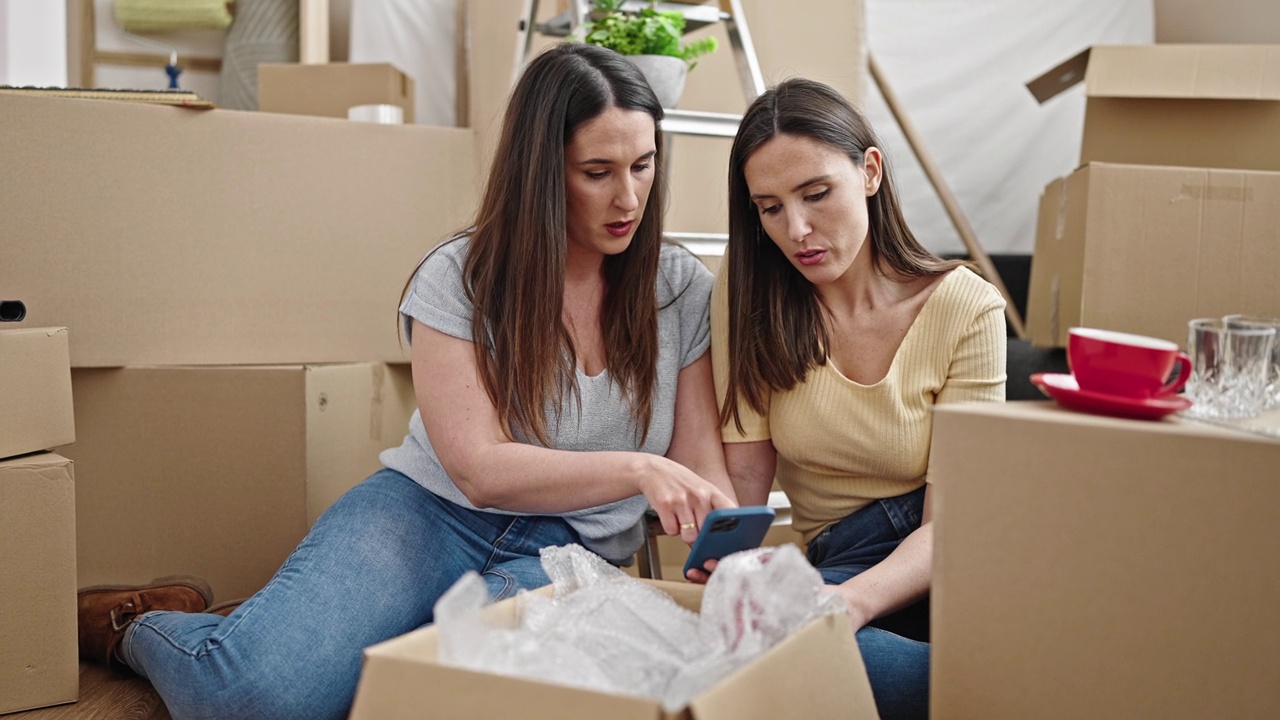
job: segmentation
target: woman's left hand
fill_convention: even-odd
[[[844,603],[850,618],[856,631],[867,625],[871,619],[854,592],[842,585],[838,586],[827,585],[824,589],[828,592],[838,595]]]

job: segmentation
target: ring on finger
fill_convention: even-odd
[[[696,523],[689,522],[691,523],[684,523],[680,525],[680,529],[683,530],[695,529],[697,527]]]

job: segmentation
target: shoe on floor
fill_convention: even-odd
[[[82,588],[77,597],[79,654],[81,659],[104,665],[119,671],[126,669],[114,654],[129,624],[139,616],[147,612],[165,610],[198,613],[204,611],[210,604],[213,594],[207,582],[200,578],[188,576],[173,576],[156,579],[145,585],[101,585]]]

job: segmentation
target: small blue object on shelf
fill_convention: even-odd
[[[164,67],[169,78],[168,89],[179,89],[178,78],[182,71],[175,63],[171,63]]]

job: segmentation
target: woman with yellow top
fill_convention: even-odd
[[[741,505],[764,504],[775,477],[792,502],[793,525],[808,544],[808,558],[847,603],[881,715],[886,718],[927,716],[929,645],[881,628],[928,596],[932,545],[928,467],[933,405],[965,401],[1004,400],[1006,336],[1001,295],[959,261],[943,261],[919,245],[902,216],[884,156],[866,120],[834,90],[820,83],[794,78],[766,92],[746,111],[731,152],[729,180],[730,236],[726,262],[713,292],[712,328],[715,381],[723,403],[721,416],[728,469]]]

